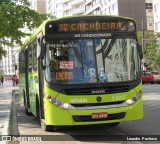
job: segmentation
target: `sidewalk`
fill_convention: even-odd
[[[6,125],[7,125],[9,119],[11,104],[12,90],[14,89],[18,89],[19,87],[17,86],[13,86],[13,85],[12,81],[4,81],[3,86],[0,86],[0,135],[6,135],[7,133]]]

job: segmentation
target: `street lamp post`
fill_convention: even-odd
[[[15,74],[16,76],[17,65],[16,63],[15,66]]]

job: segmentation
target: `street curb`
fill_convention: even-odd
[[[5,123],[3,129],[2,133],[2,137],[5,136],[3,137],[14,135],[19,135],[17,123],[16,107],[15,104],[15,96],[17,93],[18,92],[19,94],[19,90],[17,89],[13,90],[12,91],[10,105],[10,110],[6,117]],[[11,143],[11,141],[1,141],[0,144],[7,144]],[[18,144],[20,142],[14,142],[14,144]]]
[[[2,132],[2,137],[4,136],[8,136],[9,134],[9,126],[10,120],[11,112],[9,112],[6,117],[4,125]],[[0,144],[8,144],[8,142],[6,141],[1,141]],[[11,110],[10,109],[10,111],[11,111]],[[2,138],[2,139],[3,139],[4,138]]]

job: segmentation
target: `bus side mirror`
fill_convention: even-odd
[[[45,51],[46,53],[45,48],[45,40],[44,36],[42,36],[38,38],[37,41],[37,59],[41,58],[40,59],[42,68],[45,69],[46,67],[44,59],[45,55]]]
[[[45,53],[45,44],[44,39],[42,39],[41,44],[41,54],[40,54],[42,61],[44,59]]]
[[[41,53],[41,49],[40,38],[38,38],[37,41],[37,59],[39,59]]]
[[[44,36],[42,36],[38,38],[37,41],[37,58],[41,58],[43,60],[44,59],[45,51],[45,41]]]
[[[141,59],[143,59],[143,50],[142,45],[138,44],[138,50],[140,58]]]

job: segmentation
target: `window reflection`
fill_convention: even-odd
[[[45,57],[46,68],[45,73],[47,81],[55,83],[91,83],[120,82],[134,80],[139,76],[140,70],[140,63],[138,55],[137,47],[137,43],[135,39],[131,38],[119,39],[115,37],[114,39],[93,39],[71,40],[60,40],[48,41],[46,45],[46,59]]]

